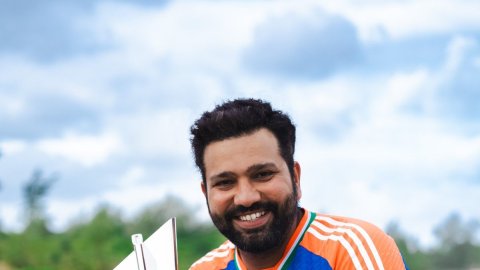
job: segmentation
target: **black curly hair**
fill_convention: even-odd
[[[201,173],[204,184],[206,184],[206,180],[204,160],[204,151],[208,144],[230,138],[238,137],[250,134],[264,127],[274,134],[278,142],[280,154],[287,164],[290,174],[293,181],[293,175],[295,143],[295,126],[290,119],[288,115],[278,110],[274,110],[269,102],[257,99],[235,99],[216,106],[214,110],[205,112],[202,115],[191,127],[191,145],[193,150],[195,162]]]

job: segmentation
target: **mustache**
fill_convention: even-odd
[[[258,210],[265,211],[270,211],[275,214],[279,206],[275,203],[271,202],[257,202],[248,207],[238,205],[226,210],[224,216],[226,220],[233,220],[234,218],[244,214],[244,213],[251,212],[260,211]]]

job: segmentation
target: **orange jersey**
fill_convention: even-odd
[[[283,269],[291,269],[348,270],[353,269],[358,270],[362,269],[369,270],[407,270],[399,251],[393,239],[377,227],[367,222],[355,219],[335,216],[318,214],[306,210],[294,233],[289,241],[282,257],[270,270]],[[223,245],[208,253],[191,266],[190,270],[247,270],[236,248],[230,241],[226,241]]]

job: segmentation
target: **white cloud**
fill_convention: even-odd
[[[370,118],[376,118],[380,120],[384,120],[395,114],[402,113],[397,111],[409,105],[411,103],[413,103],[420,93],[425,90],[425,86],[429,79],[430,73],[426,70],[420,69],[408,74],[397,73],[392,75],[387,81],[383,91],[379,91],[378,96],[372,101],[370,112]]]
[[[27,143],[21,140],[3,140],[5,141],[0,141],[0,153],[4,155],[14,155],[20,153],[26,149],[27,147]]]
[[[200,65],[210,68],[220,67],[224,70],[228,70],[235,65],[236,52],[244,46],[251,38],[251,30],[264,15],[261,8],[250,9],[242,3],[230,2],[220,2],[213,5],[209,2],[202,1],[196,2],[175,1],[169,4],[168,8],[162,9],[133,8],[125,5],[113,3],[105,3],[101,5],[93,19],[96,23],[92,24],[92,28],[97,29],[98,34],[116,45],[117,49],[122,51],[122,57],[130,59],[132,65],[145,69],[145,62],[166,56],[178,69],[187,70]]]
[[[2,204],[0,208],[0,228],[18,232],[23,228],[23,224],[22,220],[21,211],[19,211],[18,203],[12,202],[8,203],[2,203]]]
[[[0,107],[5,114],[13,116],[17,115],[23,111],[25,107],[25,103],[24,102],[21,98],[15,97],[5,93],[1,93],[0,100]]]
[[[89,135],[82,135],[71,133],[67,134],[60,138],[56,139],[47,139],[41,140],[36,143],[36,148],[48,155],[64,158],[84,166],[89,167],[105,162],[108,157],[121,150],[122,142],[119,136],[113,133],[106,132],[97,136]]]
[[[443,79],[452,79],[448,75],[457,70],[464,64],[463,62],[469,60],[465,58],[468,51],[476,46],[477,42],[472,38],[461,36],[455,36],[450,42],[447,49],[447,58],[444,65],[443,69],[442,77],[447,75],[447,78]]]
[[[319,8],[315,8],[309,13],[295,13],[291,11],[280,16],[270,18],[258,25],[255,29],[254,40],[245,51],[244,64],[253,73],[262,73],[266,75],[274,75],[286,79],[293,77],[308,79],[317,79],[327,77],[337,70],[342,70],[357,63],[361,56],[361,47],[358,40],[355,26],[345,18],[336,14],[329,14]]]
[[[332,1],[324,3],[325,7],[332,12],[337,12],[346,16],[352,20],[356,24],[360,31],[360,35],[365,42],[375,42],[379,40],[378,31],[385,31],[388,37],[395,39],[399,39],[414,36],[429,35],[443,33],[451,33],[467,29],[468,30],[478,29],[480,22],[476,11],[480,8],[480,3],[476,1],[455,1],[445,0],[435,1],[431,0],[423,1],[370,1],[370,3],[347,0],[345,1]]]
[[[145,169],[141,166],[131,166],[133,167],[129,168],[119,181],[119,185],[124,187],[133,186],[134,186],[141,181],[141,180],[145,175]]]
[[[129,143],[124,145],[126,151],[131,155],[136,155],[147,158],[158,157],[170,158],[175,157],[183,158],[190,153],[189,144],[189,132],[190,118],[189,111],[185,109],[161,110],[151,110],[141,111],[134,114],[118,115],[108,121],[110,125],[121,133],[123,137]]]

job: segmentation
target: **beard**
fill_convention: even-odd
[[[225,211],[223,215],[214,214],[209,211],[213,222],[220,232],[241,250],[247,252],[256,253],[266,251],[278,246],[285,242],[290,237],[289,230],[296,225],[298,209],[297,211],[298,203],[296,192],[293,192],[280,204],[270,201],[258,202],[253,204],[249,207],[239,206],[233,206]],[[255,211],[260,211],[271,212],[273,216],[273,220],[267,224],[259,228],[241,231],[236,229],[233,224],[233,219],[245,213]]]

